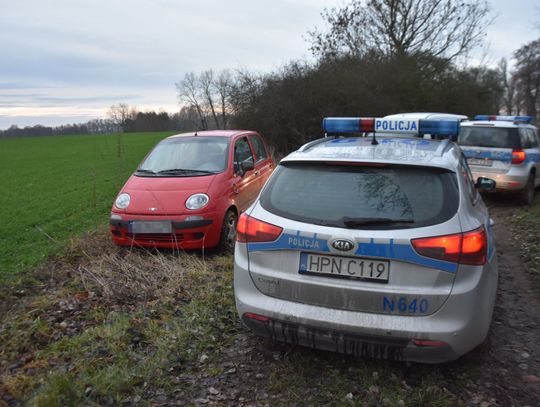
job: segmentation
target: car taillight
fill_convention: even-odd
[[[444,347],[448,346],[448,343],[441,341],[425,340],[417,339],[413,339],[412,341],[416,346],[421,347]]]
[[[474,265],[481,265],[485,264],[487,255],[487,240],[484,228],[482,227],[469,232],[442,236],[424,238],[412,239],[411,242],[415,250],[421,255],[432,258],[456,263]]]
[[[487,239],[485,231],[483,227],[463,234],[463,238],[461,258],[459,262],[463,264],[478,265],[482,265],[486,263],[487,257]]]
[[[256,219],[243,213],[240,217],[238,222],[236,240],[239,242],[247,243],[258,242],[267,242],[276,240],[282,232],[283,228]]]
[[[261,322],[267,322],[271,319],[265,316],[253,313],[247,312],[249,313],[244,313],[243,316],[245,318],[252,319]]]
[[[512,153],[512,164],[519,164],[523,163],[526,159],[526,152],[522,150],[513,150]]]

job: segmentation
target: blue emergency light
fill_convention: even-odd
[[[440,120],[418,119],[395,119],[373,118],[323,118],[323,129],[325,133],[333,134],[340,133],[387,133],[398,134],[421,135],[425,134],[454,136],[458,135],[460,126],[459,120]]]
[[[483,121],[507,121],[520,122],[531,123],[532,121],[532,117],[530,116],[521,116],[501,115],[478,115],[474,117],[474,120]]]

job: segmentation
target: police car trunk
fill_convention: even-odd
[[[380,314],[421,316],[435,313],[450,295],[458,268],[458,258],[462,263],[479,264],[486,259],[484,249],[469,243],[464,253],[465,243],[484,238],[481,230],[464,234],[458,213],[460,180],[456,168],[446,167],[443,156],[449,142],[383,137],[373,146],[371,137],[330,139],[308,146],[284,159],[263,191],[259,200],[249,213],[241,218],[238,230],[239,240],[247,243],[250,275],[258,290],[271,297],[329,308]]]

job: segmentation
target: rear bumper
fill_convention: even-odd
[[[185,220],[186,216],[159,216],[114,215],[109,220],[110,228],[113,242],[117,245],[122,246],[154,248],[183,249],[197,249],[214,247],[218,245],[220,237],[222,220],[218,213],[210,213],[204,215],[204,219],[200,220]],[[159,233],[145,234],[138,234],[132,233],[129,226],[131,221],[141,221],[139,220],[152,221],[171,221],[173,233],[171,234]],[[121,216],[121,220],[117,218]]]
[[[471,166],[471,170],[475,183],[478,177],[484,177],[492,179],[496,181],[496,192],[510,192],[523,190],[527,184],[529,173],[527,169],[519,167],[512,168],[506,173],[498,173],[490,172]]]
[[[470,279],[461,283],[457,279],[451,294],[441,308],[435,313],[425,316],[409,316],[349,311],[290,301],[265,295],[256,288],[249,273],[245,245],[237,243],[235,253],[234,285],[237,310],[244,323],[256,334],[286,342],[314,348],[361,356],[428,363],[440,363],[457,359],[483,342],[489,330],[497,285],[497,268],[496,263],[475,274],[473,285]],[[418,341],[445,342],[432,346],[423,346]],[[245,315],[255,314],[255,318]]]
[[[449,346],[425,347],[416,346],[410,339],[400,337],[368,335],[354,332],[326,329],[272,319],[265,321],[247,317],[245,313],[242,317],[243,323],[253,332],[258,335],[279,341],[311,348],[324,350],[361,357],[399,361],[412,361],[428,363],[438,363],[456,359],[459,355]]]

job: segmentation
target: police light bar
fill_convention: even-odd
[[[532,121],[532,116],[519,116],[499,115],[479,115],[475,116],[474,120],[483,121],[509,121],[531,123]]]
[[[418,119],[394,119],[372,118],[323,118],[323,129],[325,133],[393,133],[417,135],[429,134],[436,135],[445,135],[451,136],[459,134],[460,122],[457,120],[440,120]]]

